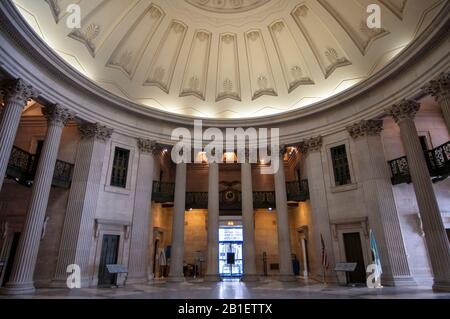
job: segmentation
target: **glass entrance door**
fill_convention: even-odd
[[[219,272],[221,277],[226,278],[239,278],[243,276],[243,231],[242,227],[224,227],[219,229]]]

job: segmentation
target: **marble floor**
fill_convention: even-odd
[[[66,289],[38,289],[34,295],[9,297],[0,295],[0,299],[20,298],[25,299],[450,299],[450,293],[435,293],[428,287],[411,287],[375,289],[328,286],[322,284],[301,282],[283,283],[272,280],[265,280],[254,283],[232,282],[206,283],[199,281],[191,281],[177,284],[158,281],[151,284],[136,285],[120,288],[101,289],[95,288],[70,290]]]

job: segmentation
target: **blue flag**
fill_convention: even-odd
[[[372,230],[370,230],[370,244],[373,255],[374,263],[375,265],[376,263],[377,269],[375,273],[375,275],[378,279],[380,277],[382,273],[382,269],[381,262],[378,249],[377,247],[376,240],[374,234]]]

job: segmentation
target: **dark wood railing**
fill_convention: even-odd
[[[174,183],[155,181],[153,182],[152,195],[152,200],[158,203],[160,203],[173,202],[174,198],[175,185]]]
[[[219,202],[220,210],[228,210],[239,211],[242,209],[241,198],[241,192],[236,190],[228,189],[220,192],[219,197]],[[308,180],[301,180],[303,181],[288,182],[286,185],[287,189],[288,201],[296,201],[294,202],[307,201],[309,198]],[[153,189],[152,200],[159,203],[172,203],[174,200],[174,183],[165,183],[154,181],[153,184]],[[271,191],[255,191],[253,194],[253,205],[255,209],[268,209],[276,207],[275,192]],[[208,192],[186,192],[186,209],[207,209],[208,205]]]
[[[38,165],[39,157],[14,146],[12,150],[7,169],[7,176],[24,185],[28,187],[31,187],[33,183]],[[70,163],[58,160],[57,159],[55,166],[55,170],[52,182],[52,186],[64,188],[70,188],[74,165]]]
[[[287,182],[286,185],[287,195],[288,201],[299,202],[304,202],[310,199],[309,192],[309,187],[308,180],[303,180],[299,181]]]
[[[443,180],[450,176],[450,142],[448,142],[430,151],[425,151],[425,160],[433,183],[435,183]],[[392,184],[396,185],[404,183],[411,183],[411,177],[407,157],[404,156],[388,162],[392,176]]]

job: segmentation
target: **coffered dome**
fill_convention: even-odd
[[[327,99],[369,78],[384,67],[428,26],[444,4],[442,0],[189,0],[13,0],[18,9],[38,35],[70,65],[104,89],[138,104],[176,114],[218,119],[237,118],[252,118],[295,110]],[[370,29],[367,25],[367,6],[374,3],[381,7],[382,28]],[[81,29],[70,29],[66,22],[74,17],[66,9],[73,2],[81,7]]]

